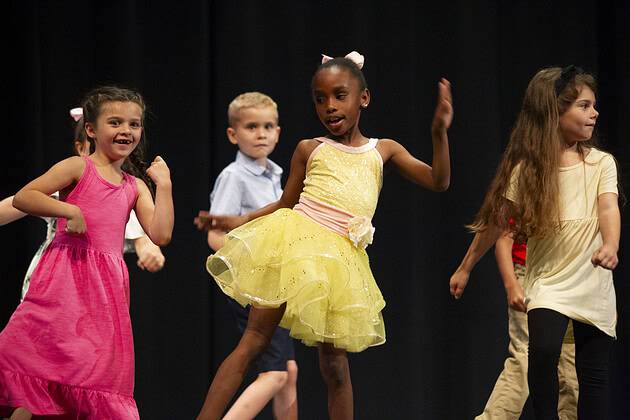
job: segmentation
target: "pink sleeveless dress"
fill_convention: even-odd
[[[30,289],[0,335],[0,415],[7,416],[14,407],[24,407],[36,415],[59,415],[64,419],[138,419],[139,415],[133,398],[134,376],[134,359],[133,340],[129,309],[129,288],[128,271],[122,256],[125,226],[138,195],[135,177],[125,173],[121,185],[113,184],[101,177],[91,159],[85,158],[86,165],[81,179],[64,200],[79,207],[86,221],[87,233],[79,235],[65,233],[66,219],[59,219],[57,233],[32,275]]]

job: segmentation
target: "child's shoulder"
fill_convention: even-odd
[[[63,166],[69,168],[77,169],[82,169],[86,166],[85,158],[78,156],[73,156],[58,162],[55,166]]]
[[[219,176],[233,173],[237,173],[239,171],[238,166],[239,166],[237,162],[235,161],[234,161],[229,164],[223,168],[219,174]]]
[[[147,193],[151,196],[151,192],[146,182],[141,178],[131,174],[129,174],[130,177],[135,180],[136,185],[138,193],[143,194]]]
[[[308,139],[303,139],[299,141],[295,149],[294,156],[302,160],[307,161],[310,156],[315,149],[323,142],[315,138],[310,138]]]
[[[378,141],[377,145],[382,148],[389,148],[402,147],[402,145],[397,141],[393,139],[389,138],[379,138]]]
[[[83,157],[76,156],[72,156],[56,163],[51,169],[55,174],[63,173],[68,175],[77,180],[81,177],[85,169],[86,163]]]
[[[296,151],[301,149],[306,150],[314,149],[315,148],[319,146],[322,142],[323,141],[318,138],[306,138],[308,139],[303,139],[299,141],[296,147]]]
[[[609,161],[615,161],[613,155],[603,150],[593,147],[592,147],[586,151],[585,155],[586,155],[584,159],[586,163],[591,164],[598,164],[603,163]]]
[[[380,138],[376,146],[377,151],[380,153],[384,163],[389,161],[391,157],[400,152],[404,152],[407,150],[399,142],[393,139],[389,138]]]

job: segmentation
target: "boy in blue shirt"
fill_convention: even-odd
[[[229,126],[227,130],[228,140],[239,147],[235,160],[222,171],[216,180],[210,199],[210,214],[243,215],[278,200],[282,193],[280,182],[283,169],[268,158],[278,142],[280,132],[277,105],[269,96],[256,92],[249,92],[237,96],[228,107]],[[239,419],[253,419],[265,406],[273,397],[273,414],[276,419],[297,419],[297,398],[296,394],[297,366],[294,359],[294,348],[288,330],[278,327],[269,346],[256,362],[257,379],[244,391],[222,420]],[[236,318],[241,334],[246,328],[249,308],[244,308],[228,297],[230,307]],[[208,231],[208,244],[215,252],[224,244],[226,232],[212,229]]]

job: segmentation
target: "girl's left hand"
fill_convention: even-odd
[[[606,269],[612,270],[616,267],[618,263],[618,259],[616,250],[612,246],[604,244],[593,255],[591,260],[594,265],[598,265]]]
[[[146,171],[147,174],[157,186],[171,183],[170,175],[170,171],[165,161],[159,156],[157,156]]]
[[[137,257],[138,255],[137,265],[140,269],[150,271],[148,272],[154,273],[159,271],[164,267],[165,258],[158,246],[152,243],[148,237],[144,236],[135,240],[135,246]]]
[[[446,78],[442,78],[438,85],[438,98],[435,112],[432,125],[432,130],[447,130],[450,126],[452,122],[454,113],[452,103],[451,84]]]

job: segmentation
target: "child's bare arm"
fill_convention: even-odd
[[[431,130],[433,146],[433,156],[431,166],[414,157],[400,144],[392,140],[386,139],[379,142],[378,150],[382,154],[384,163],[391,161],[403,176],[413,182],[433,191],[445,191],[450,183],[450,161],[447,131],[452,121],[453,111],[450,84],[446,79],[442,79],[439,84],[438,99]]]
[[[208,244],[213,251],[217,251],[224,245],[225,241],[226,233],[223,231],[216,229],[212,229],[208,231],[207,240]]]
[[[172,196],[172,185],[170,177],[170,172],[164,160],[159,156],[155,158],[147,172],[156,185],[156,192],[155,203],[153,202],[151,194],[146,184],[141,180],[137,178],[138,193],[139,193],[135,209],[139,221],[147,235],[155,245],[160,246],[167,245],[170,241],[174,224],[174,210]]]
[[[22,212],[38,216],[64,218],[68,220],[66,231],[73,233],[84,233],[86,229],[85,222],[79,207],[50,197],[55,191],[60,191],[74,183],[78,182],[85,168],[85,163],[81,157],[71,157],[56,164],[44,174],[24,186],[15,196],[13,200],[13,206]]]
[[[320,143],[312,139],[300,141],[292,157],[289,176],[281,197],[279,200],[248,214],[239,216],[214,215],[206,211],[200,211],[198,215],[193,221],[199,230],[218,229],[227,232],[249,221],[265,215],[270,214],[281,208],[292,208],[298,201],[304,185],[304,180],[306,172],[306,165],[309,157],[313,151]]]
[[[592,263],[611,270],[617,266],[618,262],[617,251],[618,251],[620,236],[620,213],[618,205],[618,195],[614,193],[605,193],[598,196],[598,212],[600,231],[602,236],[603,244],[592,256]]]
[[[12,203],[14,196],[10,196],[0,201],[0,226],[10,223],[26,216],[27,214],[15,208]]]
[[[456,271],[452,276],[450,280],[450,293],[457,299],[461,297],[467,284],[470,274],[476,264],[492,245],[493,246],[503,231],[494,224],[489,224],[483,232],[477,232],[460,265]]]
[[[524,302],[524,294],[522,286],[516,276],[512,259],[512,249],[514,242],[513,238],[509,232],[504,232],[498,239],[495,244],[495,257],[497,264],[506,292],[509,306],[518,311],[526,312],[526,306]]]

